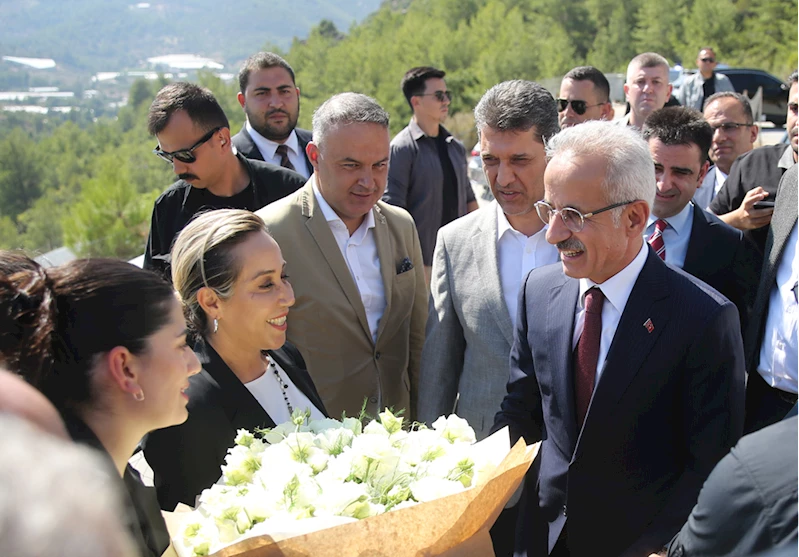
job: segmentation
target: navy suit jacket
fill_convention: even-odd
[[[240,132],[233,136],[231,140],[238,152],[248,159],[264,160],[262,155],[246,128],[246,123],[242,128]],[[307,167],[309,173],[313,174],[314,170],[308,157],[306,151],[307,144],[312,140],[312,133],[306,129],[295,128],[300,148],[302,151]]]
[[[194,348],[203,367],[199,373],[189,378],[188,401],[189,418],[183,424],[151,432],[143,442],[144,455],[154,472],[154,482],[161,508],[172,512],[179,501],[194,507],[196,497],[219,479],[228,447],[232,447],[238,429],[272,428],[277,425],[209,343],[200,340]],[[323,414],[327,413],[299,352],[293,345],[286,343],[281,349],[267,351],[292,381]]]
[[[559,264],[532,270],[521,290],[515,340],[511,353],[508,392],[496,417],[494,431],[508,424],[514,441],[521,436],[529,443],[541,440],[538,485],[529,476],[520,513],[517,555],[545,555],[555,545],[568,518],[567,534],[571,555],[645,555],[660,550],[683,525],[709,472],[741,436],[743,425],[744,381],[743,349],[736,308],[710,287],[683,272],[666,266],[651,249],[623,312],[581,431],[576,426],[573,379],[572,340],[580,281],[565,276]]]
[[[759,279],[760,268],[760,256],[754,243],[739,230],[727,225],[716,216],[694,205],[692,231],[682,269],[713,287],[735,304],[739,312],[742,332],[746,332],[747,325]]]

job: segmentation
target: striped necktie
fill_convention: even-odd
[[[663,237],[663,232],[669,224],[664,219],[659,219],[655,221],[655,229],[648,239],[648,242],[652,247],[660,258],[665,261],[666,257],[666,249]]]
[[[288,147],[284,144],[282,144],[277,147],[276,153],[280,156],[280,166],[281,166],[290,170],[295,171],[295,168],[291,162],[288,156]]]

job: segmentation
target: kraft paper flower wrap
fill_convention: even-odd
[[[348,505],[346,512],[328,510],[318,494],[300,511],[284,512],[272,517],[266,510],[267,519],[250,520],[252,513],[241,513],[227,522],[246,532],[240,537],[220,549],[218,537],[209,547],[214,557],[479,557],[494,556],[488,532],[506,503],[517,489],[538,451],[539,444],[527,447],[522,440],[510,449],[507,428],[476,444],[462,443],[463,439],[450,439],[447,435],[468,437],[474,431],[463,432],[464,420],[451,416],[437,420],[437,432],[455,446],[452,450],[460,466],[467,460],[478,465],[463,468],[467,473],[446,476],[457,484],[471,485],[464,490],[434,498],[438,494],[447,492],[447,485],[453,482],[431,480],[432,488],[422,479],[410,487],[411,497],[425,502],[403,502],[384,513],[385,505],[370,502]],[[217,486],[203,493],[198,510],[190,511],[187,506],[172,513],[164,513],[173,543],[164,555],[174,557],[188,557],[194,554],[185,537],[205,528],[197,524],[199,515],[208,515],[214,499],[212,491],[236,489]],[[240,486],[253,487],[260,481],[264,484],[275,470],[259,468],[241,478],[240,471],[249,469],[235,455],[235,447],[229,451],[228,466],[223,467],[223,479],[231,479]],[[386,412],[380,415],[394,445],[401,446],[409,436],[408,432],[397,431],[401,420]],[[343,453],[357,453],[360,436],[366,438],[377,433],[379,422],[373,422],[344,439],[350,441]],[[281,424],[272,434],[286,435],[292,424]],[[330,468],[315,462],[316,470],[323,469],[328,475],[337,468],[330,460]],[[429,450],[422,463],[411,455],[408,459],[421,466],[429,466]],[[251,442],[248,433],[242,430],[236,441]],[[286,441],[298,443],[296,433],[288,433]],[[295,482],[292,497],[303,498]],[[345,459],[347,465],[357,470],[357,462]],[[264,467],[268,468],[269,454],[264,454]],[[383,495],[398,492],[397,487],[388,491],[389,485]],[[313,461],[315,456],[304,451],[307,460]],[[319,492],[333,491],[339,484]],[[430,430],[421,435],[431,436],[434,431]],[[351,516],[369,516],[359,520]],[[285,480],[276,480],[278,487]],[[304,431],[312,429],[303,424]]]

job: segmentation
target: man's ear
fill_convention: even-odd
[[[312,165],[315,171],[318,170],[319,158],[319,149],[317,145],[312,140],[307,144],[306,149],[306,154]]]
[[[601,108],[601,119],[608,121],[613,121],[615,115],[615,111],[611,102],[609,101],[603,104]]]
[[[641,236],[646,227],[650,212],[649,207],[645,201],[641,200],[636,200],[627,206],[622,220],[622,224],[626,229],[630,237],[637,235]]]
[[[230,129],[226,127],[221,127],[218,133],[220,134],[219,145],[221,147],[225,147],[230,148],[231,142]]]
[[[237,99],[241,107],[244,108],[245,104],[245,95],[241,92],[240,91],[237,95]]]
[[[295,87],[298,98],[301,96],[300,88],[299,87]]]
[[[708,160],[707,159],[700,169],[698,177],[698,186],[702,186],[701,185],[710,167],[710,161]]]

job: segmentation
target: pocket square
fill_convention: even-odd
[[[404,273],[413,269],[413,265],[411,261],[407,256],[397,265],[397,275]]]

